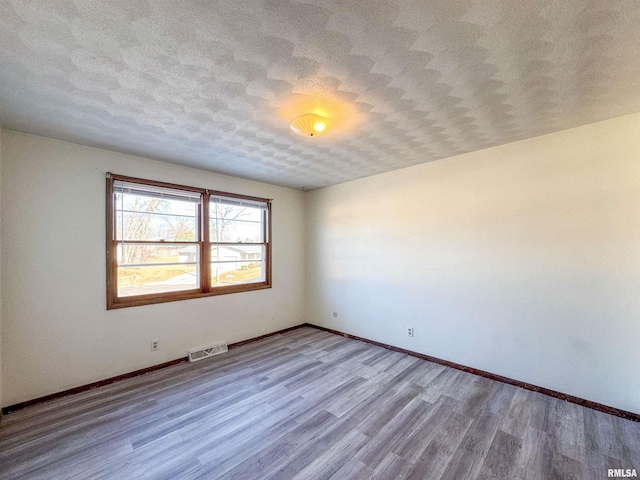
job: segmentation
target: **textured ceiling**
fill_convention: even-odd
[[[312,189],[640,111],[640,3],[636,0],[466,0],[398,0],[394,1],[286,0],[199,1],[191,0],[0,0],[0,119],[3,127],[291,187]],[[321,111],[334,120],[335,129],[320,138],[306,139],[289,132],[288,121],[309,110]]]

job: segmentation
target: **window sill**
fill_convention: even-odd
[[[260,282],[258,283],[250,283],[217,287],[208,292],[204,292],[197,290],[174,292],[163,294],[142,295],[112,299],[108,299],[107,306],[107,310],[132,307],[185,300],[230,294],[271,288],[270,282]]]

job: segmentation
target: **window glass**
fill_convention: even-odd
[[[237,243],[242,242],[263,242],[263,209],[257,206],[249,205],[242,206],[226,204],[219,201],[212,200],[210,206],[209,212],[210,220],[210,236],[211,242],[233,242]]]
[[[108,194],[107,213],[107,308],[117,308],[237,292],[271,287],[270,245],[269,241],[270,201],[236,194],[211,193],[207,190],[109,174],[107,181]],[[202,224],[205,230],[198,228]]]
[[[199,204],[194,201],[173,199],[140,195],[123,192],[116,192],[115,196],[116,216],[115,220],[116,240],[175,241],[198,241],[197,219]]]
[[[197,246],[153,245],[129,245],[119,246],[117,282],[118,288],[118,296],[128,296],[186,290],[199,288],[199,250]]]
[[[212,286],[245,283],[261,282],[264,281],[265,270],[263,266],[264,256],[264,246],[260,245],[224,244],[226,245],[215,245],[211,247],[211,282]]]

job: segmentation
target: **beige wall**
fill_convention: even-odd
[[[307,195],[307,321],[635,412],[640,412],[640,347],[640,113],[315,191]],[[407,326],[415,327],[415,338],[406,337]]]
[[[304,201],[302,192],[214,174],[135,157],[4,130],[2,134],[2,294],[4,374],[4,406],[20,402],[185,356],[189,349],[219,341],[236,342],[304,322],[304,241]],[[273,289],[109,311],[105,308],[105,175],[107,171],[126,175],[245,194],[273,199]],[[149,341],[155,338],[161,342],[158,352],[150,352]]]

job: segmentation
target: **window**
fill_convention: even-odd
[[[271,287],[270,220],[270,200],[109,174],[107,178],[107,308],[111,309],[261,289]]]

